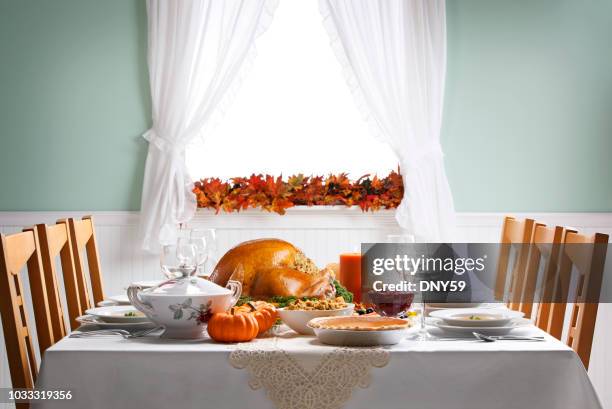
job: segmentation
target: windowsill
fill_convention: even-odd
[[[241,229],[260,227],[265,227],[285,229],[305,228],[303,229],[337,228],[362,229],[397,228],[394,209],[371,212],[364,212],[357,206],[350,207],[340,206],[296,206],[286,210],[285,216],[259,209],[250,209],[238,212],[228,213],[221,211],[217,214],[211,209],[198,209],[193,222],[219,227]]]

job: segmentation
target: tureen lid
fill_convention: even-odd
[[[169,281],[155,288],[150,291],[151,294],[168,295],[187,295],[191,296],[198,295],[214,295],[229,294],[232,292],[228,289],[220,286],[211,281],[196,277],[190,277],[188,278],[181,278]]]

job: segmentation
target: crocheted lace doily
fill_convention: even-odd
[[[350,399],[353,389],[357,386],[365,389],[370,383],[370,371],[372,367],[380,368],[386,366],[389,360],[389,352],[379,348],[334,348],[322,355],[319,362],[314,365],[314,369],[307,369],[292,355],[279,347],[275,337],[261,342],[239,344],[229,355],[230,364],[235,368],[248,370],[250,376],[249,385],[253,390],[263,388],[278,409],[338,409]]]

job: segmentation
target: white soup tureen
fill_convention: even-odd
[[[205,279],[194,277],[185,277],[167,281],[155,287],[144,289],[137,285],[132,285],[128,288],[127,295],[133,306],[146,315],[153,322],[165,328],[162,338],[184,338],[193,339],[205,337],[206,323],[212,314],[223,312],[234,306],[240,296],[242,288],[241,283],[236,281],[230,281],[225,288]]]

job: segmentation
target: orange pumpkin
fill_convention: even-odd
[[[208,323],[207,331],[211,338],[218,342],[247,342],[253,339],[257,336],[259,329],[258,322],[253,314],[240,312],[233,308],[227,313],[214,313]]]
[[[259,330],[258,335],[259,335],[267,331],[273,326],[276,321],[277,317],[277,312],[275,307],[271,304],[261,301],[256,302],[247,302],[244,306],[240,307],[242,311],[247,311],[253,314],[257,321],[259,326]]]

